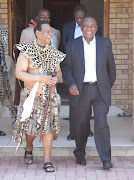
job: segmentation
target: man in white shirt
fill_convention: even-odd
[[[96,147],[103,165],[103,169],[109,169],[113,167],[111,161],[111,153],[110,134],[109,127],[107,121],[107,114],[109,110],[109,106],[111,105],[111,89],[115,81],[116,77],[116,71],[112,49],[111,40],[100,36],[95,36],[97,29],[97,24],[94,18],[90,17],[86,17],[82,23],[82,28],[83,36],[69,41],[66,48],[66,57],[64,61],[63,68],[63,76],[66,84],[69,89],[70,95],[70,104],[72,115],[72,119],[74,127],[74,134],[76,146],[76,149],[74,150],[74,154],[76,158],[76,163],[83,165],[86,165],[85,152],[86,145],[88,137],[88,126],[90,114],[91,105],[93,105],[94,115],[94,136]]]
[[[63,27],[63,42],[64,52],[66,49],[66,47],[68,40],[73,39],[75,39],[83,35],[81,29],[81,27],[80,26],[84,18],[86,17],[87,11],[85,6],[81,4],[80,4],[76,6],[74,10],[74,21],[69,22],[64,24]]]
[[[29,27],[23,30],[22,31],[20,39],[20,43],[27,43],[33,41],[35,38],[34,29],[33,27]],[[51,17],[50,14],[49,10],[48,10],[44,8],[44,9],[39,10],[38,14],[36,18],[37,21],[46,21],[50,24]],[[60,42],[60,31],[52,27],[52,34],[51,43],[54,48],[58,49]]]
[[[66,50],[66,46],[68,41],[71,39],[75,39],[83,35],[81,28],[82,27],[80,27],[83,20],[86,16],[87,12],[86,7],[84,5],[80,4],[76,6],[74,10],[74,19],[76,20],[66,23],[65,25],[64,23],[63,30],[63,41],[64,51]],[[73,126],[71,114],[71,111],[69,111],[69,120],[70,132],[68,136],[67,135],[67,140],[74,140],[73,130]],[[90,121],[89,123],[89,136],[93,136],[93,132],[90,129]]]

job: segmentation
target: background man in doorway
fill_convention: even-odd
[[[34,29],[33,27],[29,27],[25,29],[24,29],[21,34],[20,41],[20,43],[25,43],[32,42],[35,38]],[[47,21],[50,25],[51,16],[49,10],[45,9],[44,7],[43,9],[39,10],[38,14],[36,18],[37,21]],[[52,34],[51,43],[54,48],[58,49],[60,42],[60,31],[52,27]]]

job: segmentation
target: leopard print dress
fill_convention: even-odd
[[[50,86],[43,84],[43,97],[39,96],[35,97],[34,102],[30,116],[23,122],[20,121],[23,110],[23,105],[28,96],[29,96],[30,92],[26,87],[25,89],[21,91],[21,95],[20,102],[18,109],[17,118],[14,125],[13,132],[13,138],[18,144],[17,149],[18,149],[20,145],[26,141],[26,134],[38,136],[41,132],[42,123],[43,121],[45,108],[48,97],[50,90]],[[20,51],[27,57],[37,66],[39,67],[39,70],[40,74],[50,74],[50,72],[54,72],[55,67],[63,61],[65,57],[65,54],[57,50],[50,45],[48,45],[44,48],[40,47],[36,42],[35,39],[33,42],[25,44],[19,44],[15,45],[15,50],[16,48]],[[43,130],[42,134],[51,132],[51,129],[58,131],[60,130],[59,123],[59,115],[60,111],[61,99],[55,88],[55,91],[51,96],[52,115],[53,121],[52,126],[51,128],[50,118],[50,102],[49,104],[44,126]]]

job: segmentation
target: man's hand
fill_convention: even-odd
[[[78,89],[76,85],[72,85],[69,89],[69,91],[71,94],[77,96],[75,95],[79,95],[79,93]]]
[[[50,75],[39,75],[39,82],[44,83],[50,86],[51,86],[55,85],[58,81],[58,78],[57,77],[53,77]]]

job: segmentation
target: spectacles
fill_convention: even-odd
[[[76,20],[82,20],[86,17],[75,17]]]
[[[94,25],[90,26],[86,25],[84,25],[84,28],[87,29],[95,29],[97,27]]]
[[[39,16],[39,18],[44,19],[50,19],[50,16]]]

